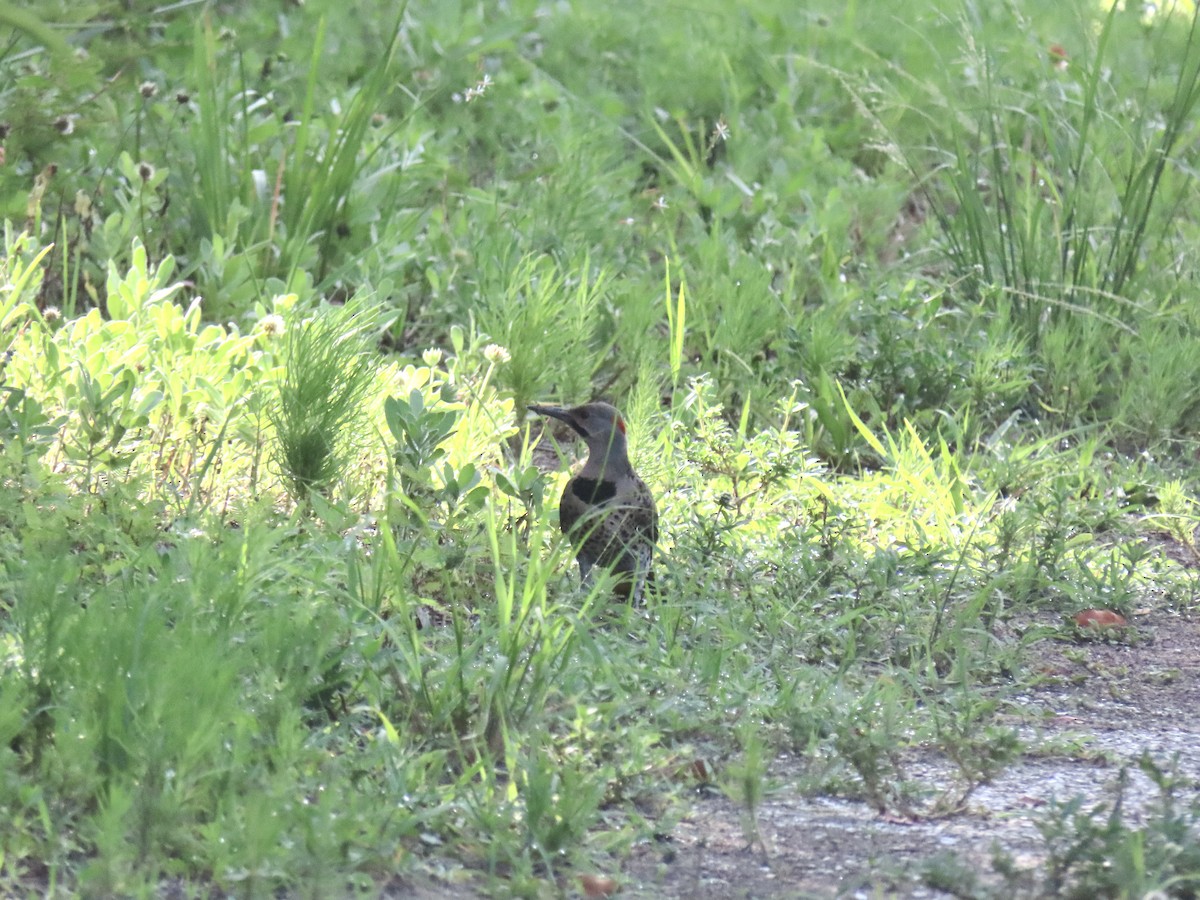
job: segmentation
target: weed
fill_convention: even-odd
[[[1131,771],[1124,766],[1118,775],[1112,799],[1087,809],[1080,798],[1053,803],[1038,824],[1049,853],[1042,874],[1045,890],[1054,896],[1081,897],[1146,896],[1160,891],[1164,896],[1192,896],[1200,882],[1200,860],[1197,856],[1196,828],[1200,820],[1200,806],[1180,800],[1179,791],[1187,785],[1173,765],[1165,767],[1144,754],[1137,769],[1153,783],[1156,792],[1144,814],[1144,824],[1138,826],[1129,821]]]
[[[366,351],[366,340],[373,326],[368,317],[358,318],[352,306],[342,311],[322,310],[306,321],[292,323],[285,336],[284,377],[279,381],[277,398],[270,415],[278,448],[276,460],[295,497],[301,498],[326,488],[344,469],[350,454],[361,444],[355,434],[363,404],[375,378],[375,364]]]

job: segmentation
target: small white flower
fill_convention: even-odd
[[[427,367],[433,367],[439,364],[443,358],[443,353],[441,349],[435,348],[429,348],[422,352],[422,359]]]
[[[722,142],[729,140],[731,133],[728,124],[722,116],[715,124],[713,132],[713,139]]]
[[[463,98],[466,102],[470,102],[474,99],[482,96],[493,83],[490,74],[484,73],[478,82],[472,87],[467,89],[464,94]]]
[[[265,334],[271,336],[283,334],[286,329],[285,321],[281,315],[277,314],[269,314],[261,319],[259,323],[259,330]]]
[[[494,343],[486,345],[483,352],[484,357],[492,364],[500,364],[509,362],[511,359],[511,355],[507,349],[497,344]]]

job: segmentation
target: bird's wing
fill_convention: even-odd
[[[647,537],[651,546],[657,545],[659,535],[658,530],[658,513],[655,501],[648,487],[639,478],[632,500],[630,514],[634,519],[636,529]]]

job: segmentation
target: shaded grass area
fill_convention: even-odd
[[[855,798],[891,816],[949,816],[1023,751],[1008,698],[1038,679],[1025,652],[1035,641],[1093,639],[1066,622],[1079,609],[1195,608],[1195,579],[1145,540],[1159,530],[1194,549],[1197,332],[1190,188],[1200,51],[1190,17],[1090,8],[913,4],[900,14],[758,2],[734,8],[704,3],[684,16],[639,4],[486,6],[312,2],[271,16],[239,3],[189,16],[123,4],[102,7],[86,28],[48,1],[3,50],[5,248],[0,283],[0,801],[10,817],[0,847],[0,881],[13,893],[151,895],[172,884],[187,893],[366,895],[418,884],[530,897],[573,889],[579,873],[618,873],[633,846],[662,837],[698,787],[718,788],[744,807],[747,844],[779,750],[805,760],[795,789]],[[552,517],[560,479],[526,402],[616,398],[630,419],[635,466],[656,492],[663,523],[658,593],[641,609],[613,605],[604,584],[580,589]],[[905,771],[904,750],[936,753],[954,775],[929,784]],[[47,22],[87,54],[41,52]],[[1099,850],[1069,871],[1080,884],[1101,883]]]

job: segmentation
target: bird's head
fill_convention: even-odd
[[[605,402],[592,402],[569,408],[549,405],[530,405],[529,409],[538,414],[555,418],[564,422],[580,435],[587,444],[591,455],[597,459],[626,460],[626,426],[623,418],[617,409]]]

